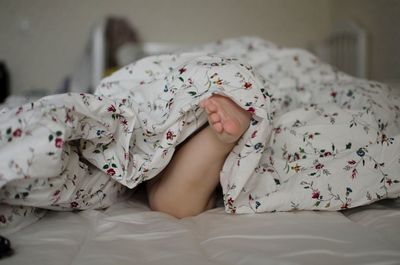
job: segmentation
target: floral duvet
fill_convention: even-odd
[[[230,97],[240,106],[253,114],[250,126],[228,157],[221,172],[221,183],[226,211],[230,213],[244,213],[297,210],[340,210],[367,204],[385,198],[398,198],[400,193],[400,99],[391,95],[388,87],[380,83],[351,77],[322,62],[304,50],[283,48],[258,38],[239,38],[202,45],[180,53],[148,57],[126,66],[101,82],[94,93],[52,95],[16,108],[2,110],[0,117],[0,226],[15,222],[21,217],[38,216],[43,215],[44,209],[69,210],[109,207],[129,190],[154,177],[168,164],[177,146],[207,122],[207,116],[199,106],[201,100],[217,93]]]

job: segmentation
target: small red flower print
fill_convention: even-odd
[[[22,130],[21,129],[17,129],[13,132],[13,136],[16,137],[20,137],[22,134]]]
[[[319,170],[323,168],[325,166],[323,164],[319,163],[314,167],[318,170]]]
[[[74,119],[74,118],[71,114],[72,110],[68,109],[68,110],[65,116],[65,121],[63,122],[68,123],[72,123]]]
[[[332,91],[330,95],[335,98],[337,94],[337,92],[333,91]]]
[[[124,125],[128,125],[128,121],[124,118],[122,119],[121,120],[121,124]]]
[[[313,199],[318,199],[320,196],[320,192],[318,191],[313,191],[312,196]]]
[[[391,179],[389,179],[385,182],[390,186],[391,186],[393,182]]]
[[[19,107],[16,113],[16,115],[18,115],[23,111],[23,107]]]
[[[253,114],[255,113],[255,109],[252,107],[250,107],[246,110],[249,112]]]
[[[244,87],[246,89],[250,89],[252,87],[252,83],[248,82],[245,82]]]
[[[55,145],[57,148],[61,148],[63,145],[63,140],[60,138],[56,138],[55,141]]]
[[[78,207],[78,203],[74,201],[75,202],[71,202],[70,205],[71,208],[75,208]]]
[[[354,160],[350,160],[349,159],[348,164],[352,165],[356,164],[356,161]]]
[[[173,140],[173,139],[176,135],[175,136],[171,130],[169,130],[166,134],[166,139],[169,140]]]
[[[350,205],[348,202],[346,202],[342,204],[341,209],[348,209]]]
[[[56,190],[53,194],[53,196],[58,196],[59,195],[61,191],[60,190]]]
[[[179,73],[182,74],[185,72],[186,72],[187,69],[183,67],[179,69]]]
[[[358,172],[356,168],[355,167],[352,171],[352,176],[351,176],[353,180],[358,174]]]
[[[251,136],[251,138],[255,138],[257,134],[258,131],[254,131]]]
[[[1,215],[0,218],[0,223],[1,223],[5,224],[6,222],[6,217],[3,215]]]
[[[113,105],[112,105],[108,107],[107,110],[109,112],[115,112],[116,110],[115,106]]]
[[[116,172],[115,171],[113,168],[109,168],[107,171],[107,175],[112,176],[114,176]]]
[[[328,151],[324,153],[325,158],[327,156],[331,156],[332,154],[332,153]]]

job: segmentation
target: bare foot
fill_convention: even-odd
[[[219,95],[212,95],[212,96],[204,100],[200,103],[200,106],[205,109],[208,115],[208,119],[209,123],[213,129],[216,133],[216,135],[221,142],[228,143],[233,143],[237,141],[247,129],[250,122],[251,114],[237,105],[236,103],[227,97]]]

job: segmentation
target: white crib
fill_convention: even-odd
[[[321,43],[312,45],[311,50],[318,56],[330,64],[335,66],[342,71],[357,77],[364,78],[368,78],[367,44],[367,31],[352,21],[338,21],[333,28],[329,36],[323,41]]]

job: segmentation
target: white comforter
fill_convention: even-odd
[[[400,195],[400,154],[399,99],[391,96],[387,87],[378,83],[354,78],[337,71],[303,50],[281,48],[257,38],[242,38],[204,45],[187,52],[146,58],[127,66],[102,81],[94,94],[67,94],[48,97],[12,110],[4,110],[0,117],[0,199],[1,205],[0,224],[5,225],[14,222],[18,216],[41,215],[39,208],[65,210],[107,207],[116,201],[126,190],[156,176],[169,162],[176,146],[206,122],[206,115],[198,105],[200,101],[214,93],[220,93],[230,97],[243,108],[253,113],[251,126],[228,157],[221,173],[225,210],[232,213],[243,213],[305,209],[338,210],[368,204],[383,198],[394,198]]]

